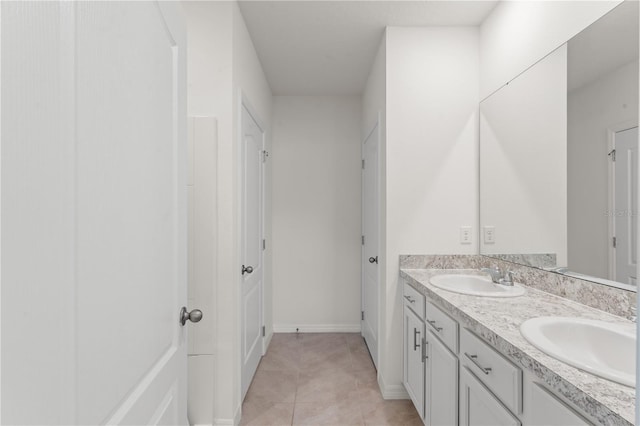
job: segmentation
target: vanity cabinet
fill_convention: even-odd
[[[493,348],[467,329],[463,328],[460,334],[460,362],[471,372],[513,413],[517,415],[522,412],[522,370]]]
[[[521,422],[514,416],[510,412],[476,376],[466,367],[461,367],[460,372],[460,426],[520,426]]]
[[[530,412],[530,421],[527,425],[536,426],[589,426],[591,424],[549,391],[537,383],[531,381],[530,386],[531,395]]]
[[[427,426],[458,425],[458,359],[431,331],[427,331],[427,337],[424,342],[426,355],[425,364],[425,410],[424,421]]]
[[[459,326],[458,322],[429,299],[408,284],[403,283],[403,314],[404,318],[403,355],[403,383],[418,412],[426,426],[584,426],[592,424],[558,397],[539,384],[530,373],[525,374],[522,369],[470,330]]]
[[[404,354],[403,379],[404,385],[426,426],[458,425],[458,358],[454,352],[458,347],[458,323],[429,302],[425,302],[425,297],[405,283],[403,293],[404,337]]]
[[[424,346],[423,342],[425,334],[425,325],[423,320],[424,312],[424,296],[405,283],[403,291],[403,330],[403,383],[419,414],[424,420],[424,396],[425,392],[424,371]]]

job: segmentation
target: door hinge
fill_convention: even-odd
[[[361,311],[361,320],[364,320],[364,311]]]
[[[263,153],[263,162],[266,162],[268,157],[270,156],[268,155],[270,155],[268,151],[264,150]]]
[[[366,160],[362,159],[362,169],[365,169],[365,161]]]
[[[265,337],[266,335],[266,327],[264,326],[262,326],[262,336]]]
[[[365,237],[363,234],[361,237],[361,244],[364,245],[365,243]]]
[[[608,157],[609,155],[614,163],[616,160],[616,149],[614,149],[608,153]]]
[[[616,248],[617,244],[617,240],[616,237],[613,237],[612,240],[613,247]]]
[[[266,250],[266,239],[263,239],[262,242],[262,249],[265,250]]]

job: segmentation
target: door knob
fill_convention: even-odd
[[[252,266],[248,266],[242,265],[242,275],[244,275],[246,273],[251,274],[253,272],[253,268]]]
[[[202,319],[203,315],[202,311],[198,309],[195,309],[190,312],[188,312],[186,307],[182,307],[180,313],[180,322],[183,327],[185,325],[187,320],[189,320],[194,323],[198,322]]]
[[[377,265],[378,261],[378,256],[374,257],[370,257],[369,260],[370,263],[376,263]]]

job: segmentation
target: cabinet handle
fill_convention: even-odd
[[[417,348],[421,345],[418,343],[417,342],[417,336],[421,333],[415,327],[414,329],[414,351],[418,349]]]
[[[403,296],[411,303],[415,303],[415,299],[413,299],[409,296],[407,295]]]
[[[427,351],[428,343],[424,337],[422,340],[422,358],[423,364],[428,358]]]
[[[469,355],[469,354],[465,352],[465,356],[484,373],[487,375],[492,371],[492,368],[488,367],[482,367],[477,360],[477,355]]]
[[[427,324],[428,322],[430,326],[435,329],[438,333],[442,331],[443,329],[442,327],[438,327],[434,324],[436,324],[436,321],[434,320],[427,320]]]

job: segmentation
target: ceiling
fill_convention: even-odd
[[[239,5],[269,83],[274,95],[353,95],[362,93],[386,26],[477,26],[486,18],[498,2],[481,0],[469,1],[358,1],[315,0],[271,1],[240,0]]]

